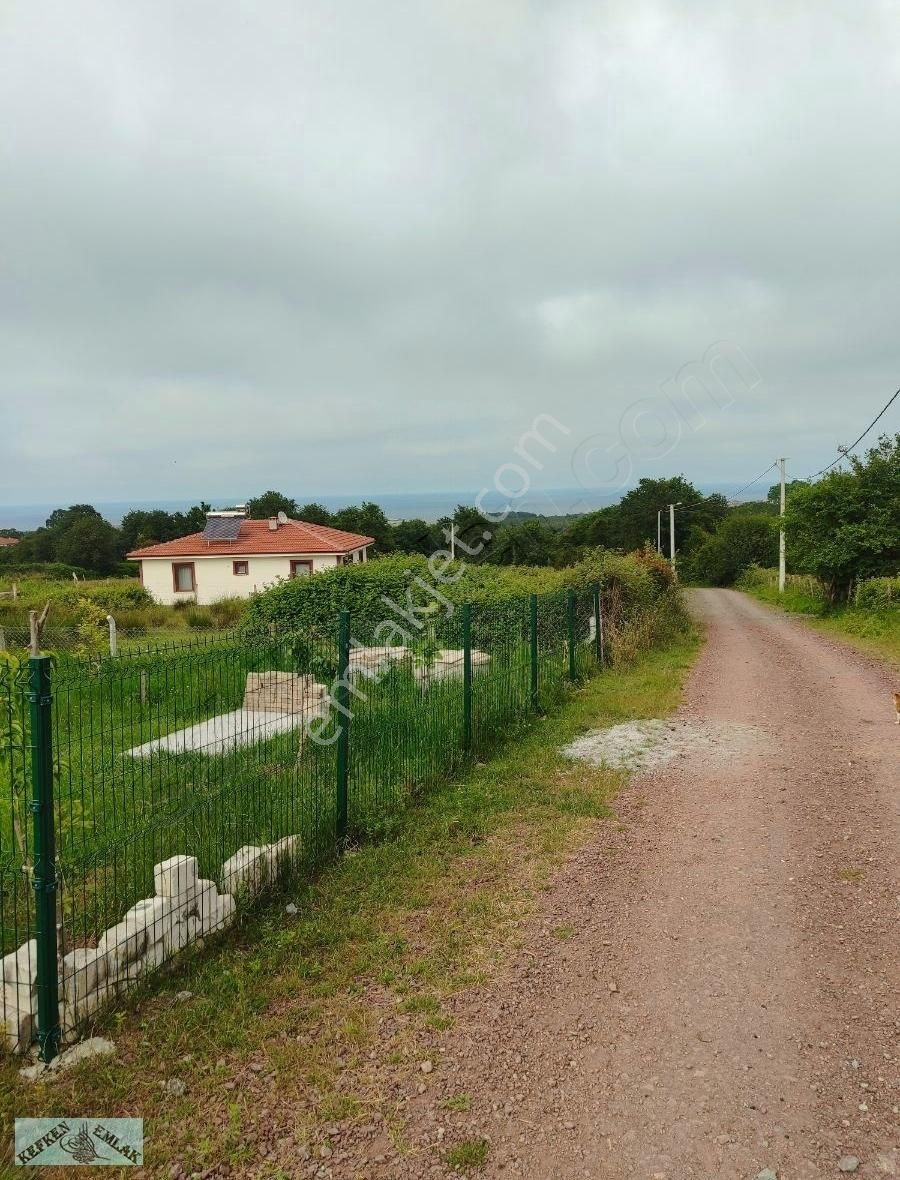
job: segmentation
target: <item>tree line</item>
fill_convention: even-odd
[[[702,493],[682,475],[642,480],[616,503],[587,514],[549,518],[513,511],[499,524],[471,505],[459,505],[453,514],[431,523],[420,518],[391,522],[379,505],[370,501],[333,511],[316,502],[304,504],[274,489],[248,500],[248,514],[255,519],[267,519],[282,511],[290,517],[373,537],[376,555],[403,553],[428,555],[447,548],[452,525],[459,556],[476,563],[559,567],[573,564],[594,548],[625,552],[656,545],[658,520],[662,553],[670,553],[668,504],[675,504],[675,551],[683,580],[716,585],[731,585],[750,564],[773,566],[778,560],[779,486],[773,486],[764,500],[731,505],[723,495]],[[821,577],[833,598],[844,598],[855,578],[897,574],[900,567],[900,435],[884,438],[862,458],[850,457],[848,470],[833,471],[817,482],[793,481],[788,487],[786,519],[789,569]],[[103,574],[134,572],[123,560],[127,551],[203,530],[210,505],[202,502],[183,512],[133,509],[116,528],[91,505],[79,504],[54,511],[41,528],[22,535],[19,545],[0,549],[0,568],[32,563]]]

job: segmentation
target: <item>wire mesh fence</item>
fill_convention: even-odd
[[[3,1018],[8,1046],[21,1050],[37,1037],[45,1060],[92,1015],[190,947],[230,924],[240,907],[289,874],[309,873],[348,842],[373,837],[418,794],[471,759],[482,757],[538,710],[549,708],[603,660],[603,619],[598,588],[461,606],[427,622],[402,646],[355,643],[352,612],[341,612],[326,633],[216,637],[189,646],[120,652],[116,658],[37,657],[3,653],[0,668],[0,920],[3,960]]]
[[[82,627],[50,623],[42,628],[42,646],[59,657],[72,656],[81,659],[94,659],[131,653],[155,653],[166,651],[205,649],[212,645],[233,643],[240,639],[240,633],[233,628],[212,628],[200,631],[150,629],[146,627],[119,627],[113,619],[113,625]],[[0,650],[16,655],[28,652],[31,644],[30,627],[19,623],[0,622]]]

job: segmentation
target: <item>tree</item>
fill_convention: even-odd
[[[895,574],[900,566],[900,437],[899,433],[892,438],[885,436],[862,459],[852,456],[850,471],[832,471],[816,483],[795,488],[787,505],[785,517],[789,568],[813,574],[822,580],[832,601],[846,599],[853,580],[874,576]]]
[[[409,519],[400,521],[392,527],[394,548],[403,553],[416,553],[428,556],[446,547],[446,543],[437,524],[430,524],[422,519]]]
[[[60,508],[53,511],[47,519],[44,527],[48,530],[57,532],[67,528],[78,519],[84,517],[103,519],[100,513],[90,504],[77,504],[65,509]]]
[[[195,505],[183,513],[177,512],[172,514],[175,531],[174,536],[183,536],[202,531],[206,524],[207,513],[211,511],[211,504],[203,500],[199,505]]]
[[[780,512],[779,503],[767,500],[745,501],[731,504],[729,508],[729,516],[738,515],[771,515],[778,516]]]
[[[103,574],[113,572],[120,560],[120,533],[98,514],[93,516],[83,515],[76,518],[70,524],[59,531],[53,545],[53,560]]]
[[[772,566],[778,559],[778,519],[769,513],[748,514],[741,512],[732,512],[722,521],[714,534],[707,534],[697,543],[687,569],[691,579],[714,585],[730,585],[752,564]]]
[[[657,536],[657,513],[662,510],[662,533],[664,549],[668,553],[668,504],[678,503],[676,533],[677,551],[683,555],[691,553],[692,526],[697,526],[704,535],[712,531],[728,512],[728,501],[721,494],[705,495],[680,475],[663,479],[643,479],[616,504],[585,515],[568,527],[563,534],[562,551],[571,557],[585,546],[599,546],[633,552],[648,543],[655,548]]]
[[[780,483],[771,486],[768,491],[766,500],[780,510]],[[809,486],[807,481],[802,479],[796,479],[786,482],[786,500],[789,499],[795,490]]]
[[[121,557],[122,545],[120,532],[102,517],[92,505],[78,504],[65,509],[58,509],[51,513],[45,524],[20,542],[20,560],[45,563],[58,562],[99,573],[109,573],[115,569]]]
[[[393,548],[392,528],[383,510],[375,503],[367,501],[360,506],[352,506],[341,510],[332,516],[334,527],[373,538],[380,553],[390,552]]]
[[[123,517],[120,528],[124,551],[127,552],[135,548],[170,540],[179,535],[175,530],[173,515],[164,510],[131,510]]]
[[[560,539],[560,552],[564,553],[568,562],[574,562],[585,548],[598,548],[616,549],[622,547],[622,531],[620,505],[615,504],[580,517],[565,528]]]
[[[553,565],[558,544],[558,534],[539,520],[535,519],[503,526],[499,529],[487,559],[491,564],[543,566]]]
[[[297,518],[303,521],[324,526],[329,526],[333,525],[333,518],[329,510],[319,503],[311,502],[299,508],[297,512]]]
[[[268,519],[277,516],[278,512],[284,512],[288,517],[298,517],[298,505],[294,499],[274,490],[269,490],[256,497],[250,499],[247,504],[249,516],[253,519]]]
[[[436,523],[442,543],[441,548],[450,549],[449,540],[451,525],[455,527],[455,536],[457,543],[457,557],[471,563],[476,563],[486,559],[500,526],[489,521],[481,511],[473,506],[457,505],[452,517],[443,517]]]
[[[162,509],[145,510],[135,509],[128,512],[123,518],[120,529],[123,553],[142,546],[167,541],[202,531],[206,523],[206,515],[210,508],[209,503],[203,502],[183,512],[170,513]]]

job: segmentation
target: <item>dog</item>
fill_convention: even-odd
[[[900,692],[893,692],[893,699],[896,711],[896,723],[900,726]]]

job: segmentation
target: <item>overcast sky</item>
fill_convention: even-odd
[[[871,419],[897,385],[900,295],[900,9],[893,3],[648,3],[341,0],[58,0],[5,0],[0,9],[0,233],[0,503],[176,498],[279,487],[309,499],[320,493],[479,488],[489,483],[537,414],[550,414],[569,431],[533,482],[547,487],[621,479],[623,451],[633,478],[682,471],[699,482],[749,479],[782,452],[798,476],[823,465]],[[671,410],[672,378],[719,341],[743,360],[722,401],[700,417]],[[900,430],[896,407],[883,425]]]

